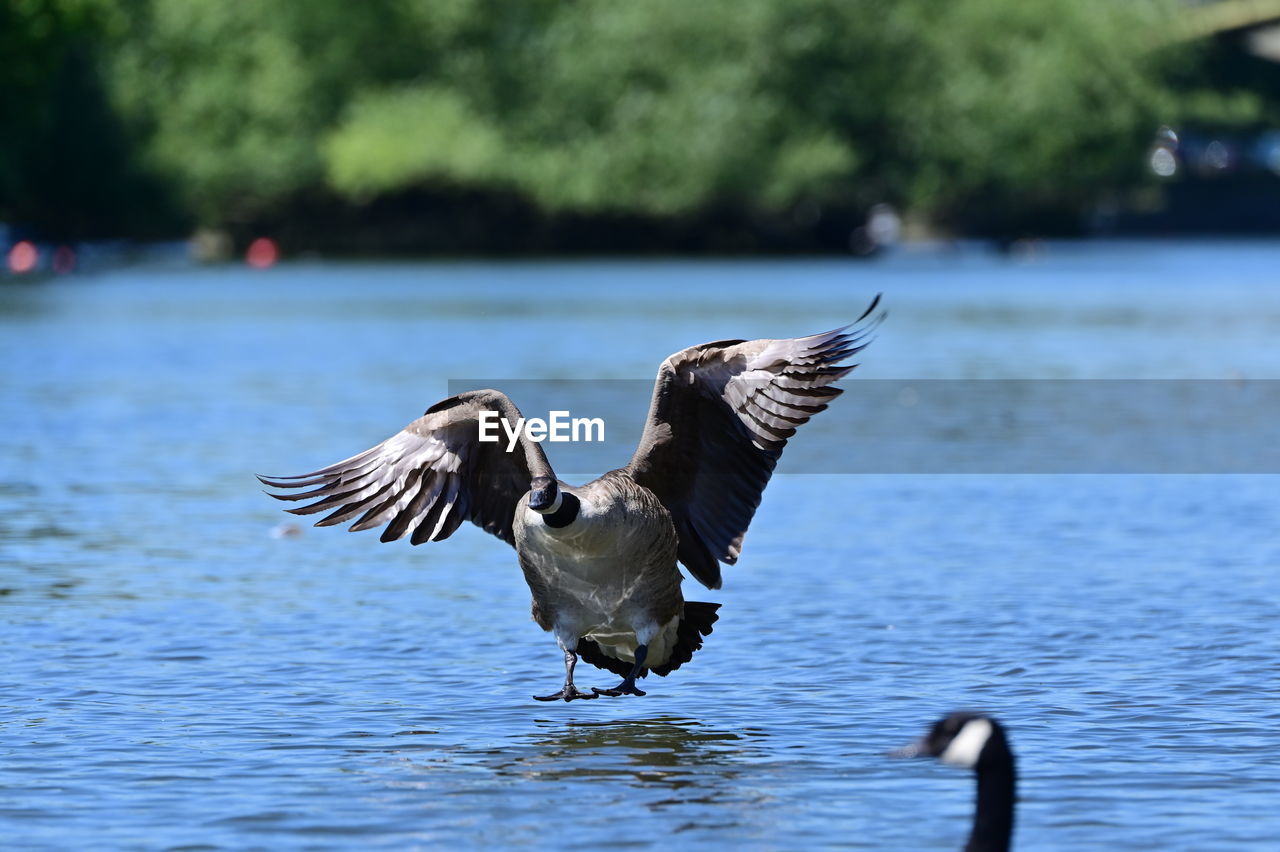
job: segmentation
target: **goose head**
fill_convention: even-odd
[[[541,514],[551,514],[560,508],[562,501],[562,495],[555,478],[546,476],[536,476],[531,479],[528,503],[530,509]]]
[[[544,524],[549,527],[557,529],[567,527],[577,519],[582,504],[574,493],[561,489],[553,477],[539,476],[532,479],[528,500],[529,508],[541,516]]]
[[[927,734],[916,742],[894,752],[895,757],[933,757],[949,765],[973,769],[993,760],[1007,758],[1009,748],[1002,728],[998,722],[986,715],[967,711],[958,711],[936,721]]]

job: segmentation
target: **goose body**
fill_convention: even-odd
[[[517,553],[533,598],[533,617],[540,627],[554,633],[561,644],[570,646],[579,639],[596,644],[607,657],[634,664],[637,646],[647,645],[647,667],[655,668],[667,663],[677,643],[677,629],[683,606],[677,562],[677,538],[669,515],[656,496],[623,473],[615,470],[579,489],[560,484],[561,493],[575,497],[580,507],[574,521],[557,528],[523,501],[514,526]]]
[[[839,362],[863,348],[884,313],[874,315],[878,297],[858,321],[862,326],[802,338],[708,343],[675,353],[661,364],[642,438],[629,464],[578,487],[557,480],[540,444],[523,433],[509,449],[479,440],[479,425],[497,414],[509,427],[521,421],[521,412],[498,390],[471,391],[440,401],[387,441],[334,465],[297,477],[258,477],[269,487],[297,492],[273,494],[277,499],[314,501],[290,511],[299,515],[328,510],[318,527],[354,520],[352,531],[383,527],[383,542],[408,536],[413,544],[443,540],[466,519],[512,545],[531,592],[534,622],[553,635],[564,654],[566,678],[562,690],[539,700],[594,698],[599,695],[644,694],[634,682],[652,672],[664,676],[692,658],[717,619],[718,604],[684,601],[680,563],[708,589],[721,586],[720,564],[736,562],[745,532],[787,439],[841,391],[831,385],[854,368]],[[616,688],[583,692],[573,684],[574,669],[579,658],[623,676]]]
[[[894,753],[903,757],[933,757],[946,764],[975,771],[977,794],[973,824],[964,852],[1007,852],[1011,848],[1016,794],[1016,771],[1013,753],[1002,725],[992,717],[972,712],[955,712],[937,721],[923,739]]]

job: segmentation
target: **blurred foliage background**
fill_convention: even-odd
[[[204,226],[239,233],[274,230],[292,247],[349,250],[622,247],[652,243],[679,249],[811,248],[842,241],[871,205],[888,201],[922,228],[957,234],[1071,233],[1096,209],[1152,182],[1143,160],[1158,126],[1206,123],[1242,128],[1280,123],[1271,80],[1220,79],[1213,43],[1179,37],[1179,0],[597,0],[254,0],[8,0],[0,9],[0,218],[64,238],[176,236]]]

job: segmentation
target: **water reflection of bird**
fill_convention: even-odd
[[[538,441],[529,435],[519,410],[505,394],[495,390],[472,391],[438,402],[398,434],[360,454],[301,477],[259,478],[269,487],[312,491],[271,495],[284,500],[316,500],[290,512],[302,514],[331,510],[318,527],[355,519],[352,531],[384,526],[382,541],[410,536],[412,544],[445,539],[466,519],[514,546],[532,594],[534,621],[555,636],[566,660],[564,688],[539,700],[645,694],[635,684],[650,671],[664,676],[692,658],[715,623],[719,604],[683,601],[678,560],[707,588],[721,587],[720,562],[733,565],[764,489],[789,437],[841,391],[831,385],[854,368],[839,363],[864,347],[884,313],[876,314],[878,296],[853,327],[796,339],[722,341],[691,347],[668,357],[660,367],[644,432],[629,464],[578,488],[558,481]],[[582,692],[573,683],[578,657],[623,676],[616,688]],[[483,428],[500,422],[512,443],[481,440]]]
[[[922,739],[892,754],[901,757],[935,757],[945,763],[975,770],[977,785],[977,798],[973,826],[964,852],[1007,852],[1010,846],[1013,828],[1016,791],[1016,773],[1014,757],[1002,724],[989,716],[968,712],[956,712],[936,722]]]
[[[725,765],[740,759],[751,747],[752,732],[719,730],[691,719],[661,718],[596,722],[577,722],[552,728],[529,737],[527,747],[516,744],[506,750],[506,760],[498,771],[531,779],[551,780],[606,775],[632,779],[647,787],[661,787],[678,790],[723,779],[728,772]]]

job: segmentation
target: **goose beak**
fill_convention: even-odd
[[[893,758],[911,758],[926,757],[930,756],[928,750],[927,745],[924,739],[920,739],[905,746],[893,750],[886,753],[886,756]]]
[[[532,480],[528,503],[530,508],[536,512],[545,513],[552,511],[559,505],[559,489],[555,480],[545,477],[538,477]]]

